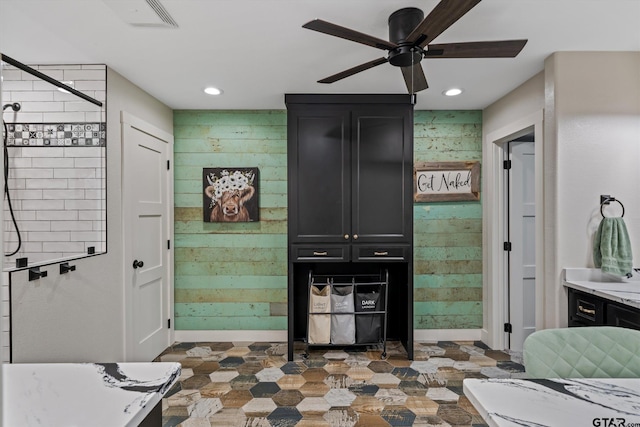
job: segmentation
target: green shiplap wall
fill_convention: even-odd
[[[178,111],[174,112],[175,170],[175,330],[286,330],[287,247],[286,176],[286,111],[216,111]],[[481,206],[479,202],[414,204],[414,275],[415,329],[478,328],[482,326],[482,291]],[[415,111],[414,161],[481,160],[481,111]],[[202,167],[259,167],[260,190],[260,222],[239,224],[207,223],[202,222]]]
[[[482,207],[480,201],[463,202],[414,203],[414,328],[419,329],[465,329],[482,327]],[[414,111],[414,162],[455,161],[481,161],[482,151],[482,111]]]
[[[175,211],[175,330],[285,330],[287,326],[286,318],[287,284],[287,212],[286,111],[176,111],[174,115]],[[260,221],[249,223],[203,223],[202,169],[210,167],[259,167],[259,189]]]

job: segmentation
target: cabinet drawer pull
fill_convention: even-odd
[[[578,307],[578,311],[579,311],[586,314],[594,315],[596,314],[596,310],[594,309],[589,309],[582,307],[584,306],[579,305]]]
[[[377,251],[374,251],[374,256],[387,256],[388,254],[388,252],[386,251],[381,252]]]
[[[327,256],[328,254],[328,252],[326,251],[321,251],[323,252],[318,251],[314,251],[313,254],[315,256]]]

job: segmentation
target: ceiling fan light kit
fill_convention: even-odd
[[[420,9],[411,7],[401,9],[391,14],[388,20],[389,34],[389,40],[399,46],[389,51],[388,61],[394,66],[403,67],[411,66],[420,62],[423,56],[423,49],[407,41],[407,38],[424,18],[424,13]]]
[[[480,2],[482,0],[441,0],[425,19],[422,10],[412,7],[400,9],[391,14],[388,19],[389,37],[388,41],[322,20],[316,19],[304,24],[303,28],[309,29],[388,51],[388,55],[353,67],[318,81],[320,83],[331,83],[388,62],[393,66],[400,67],[409,93],[414,93],[429,88],[420,61],[425,58],[504,58],[517,56],[527,43],[526,39],[516,40],[469,42],[440,44],[429,44],[438,36]]]

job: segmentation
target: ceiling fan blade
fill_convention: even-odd
[[[388,41],[381,39],[344,27],[325,21],[319,19],[315,19],[303,25],[303,28],[309,29],[338,37],[370,46],[385,50],[395,49],[397,45]]]
[[[428,50],[425,51],[425,57],[436,58],[501,58],[499,57],[509,58],[517,56],[524,47],[528,40],[521,40],[487,41],[477,42],[471,42],[428,45]]]
[[[388,62],[388,58],[382,57],[354,67],[333,75],[318,81],[318,83],[332,83],[350,76],[360,72]]]
[[[423,48],[480,2],[482,0],[441,0],[422,22],[410,33],[406,40],[413,44],[418,44]]]
[[[422,67],[419,62],[413,65],[405,67],[401,67],[402,73],[409,93],[415,93],[427,89],[428,87],[427,81]]]

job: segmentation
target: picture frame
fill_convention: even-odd
[[[480,161],[462,161],[460,162],[422,162],[414,164],[414,202],[472,201],[478,201],[480,197]]]
[[[215,167],[211,168],[203,168],[203,186],[202,190],[203,200],[203,222],[222,222],[226,223],[247,222],[254,222],[259,221],[259,171],[257,167]]]

